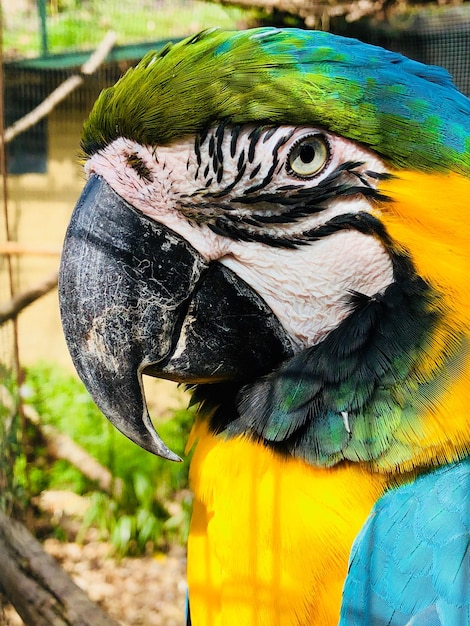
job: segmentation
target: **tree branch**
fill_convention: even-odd
[[[42,424],[40,418],[34,409],[25,404],[23,408],[25,416],[41,433],[46,443],[48,452],[53,458],[66,460],[73,465],[85,476],[97,484],[100,489],[113,496],[118,497],[121,495],[123,488],[122,480],[113,476],[111,472],[70,438],[50,425]]]
[[[16,317],[22,310],[40,297],[44,295],[56,287],[58,282],[58,272],[56,271],[43,281],[35,286],[21,293],[14,296],[9,302],[0,305],[0,326],[7,321]]]
[[[34,125],[39,121],[46,116],[64,99],[74,90],[83,83],[84,77],[95,72],[99,65],[103,62],[116,41],[116,34],[110,30],[106,35],[98,47],[95,51],[81,68],[80,73],[70,77],[62,83],[41,103],[35,108],[11,126],[5,130],[4,137],[5,144],[12,141],[15,137]]]
[[[2,564],[0,568],[0,587],[27,626],[118,626],[116,622],[104,613],[72,580],[61,568],[55,560],[43,550],[42,546],[26,529],[23,525],[0,512],[0,553],[2,557]]]

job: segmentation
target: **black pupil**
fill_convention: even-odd
[[[314,147],[310,144],[303,144],[300,148],[299,156],[302,162],[305,164],[311,163],[314,159],[315,155],[315,151]]]

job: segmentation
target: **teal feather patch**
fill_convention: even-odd
[[[85,126],[82,145],[85,153],[89,155],[121,136],[149,145],[167,144],[180,137],[199,132],[215,122],[225,120],[235,124],[257,122],[275,124],[319,125],[339,134],[367,145],[395,167],[470,173],[470,101],[455,89],[450,77],[443,69],[426,66],[384,49],[327,33],[292,29],[257,29],[239,32],[208,31],[146,56],[136,68],[129,70],[118,83],[101,94]]]

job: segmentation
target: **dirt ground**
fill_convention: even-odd
[[[90,541],[81,545],[77,543],[62,543],[55,539],[47,539],[44,544],[46,551],[57,559],[63,568],[83,590],[122,626],[183,626],[185,622],[185,612],[186,588],[185,578],[186,560],[183,548],[174,547],[168,555],[139,558],[127,558],[117,561],[109,556],[111,546],[101,541]],[[7,606],[0,624],[7,626],[22,626],[23,622],[11,606]]]

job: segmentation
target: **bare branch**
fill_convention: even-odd
[[[30,112],[4,131],[5,144],[9,142],[17,136],[35,124],[50,113],[54,108],[74,90],[83,83],[84,77],[93,73],[105,59],[109,52],[115,44],[116,38],[116,34],[110,30],[106,35],[98,47],[95,51],[81,68],[80,73],[70,77],[62,83],[40,104]]]
[[[14,318],[26,307],[42,296],[46,294],[57,286],[58,280],[58,272],[56,271],[43,281],[35,286],[21,293],[16,295],[7,303],[0,305],[0,326],[7,321]]]
[[[25,417],[38,429],[44,438],[47,446],[47,451],[53,458],[66,460],[77,468],[84,476],[97,483],[100,489],[111,495],[118,497],[121,495],[123,488],[122,480],[115,478],[109,470],[102,465],[69,437],[63,433],[60,432],[51,425],[42,424],[38,415],[31,406],[24,405],[24,411]]]
[[[117,626],[117,623],[104,613],[71,579],[51,556],[44,551],[40,543],[18,521],[11,519],[0,511],[0,553],[2,557],[2,565],[0,569],[0,588],[17,611],[27,626]]]
[[[59,246],[55,247],[38,246],[20,243],[13,241],[7,241],[5,242],[0,242],[0,255],[27,255],[50,256],[60,256],[61,252],[61,248]]]
[[[347,22],[353,22],[366,17],[373,17],[381,19],[396,12],[400,12],[407,7],[424,7],[431,4],[425,0],[408,0],[404,2],[399,0],[211,0],[217,4],[254,8],[260,8],[269,11],[273,9],[300,17],[308,27],[321,27],[325,30],[325,25],[333,18],[343,17]],[[464,0],[441,0],[432,3],[441,6],[448,5],[453,6],[462,4]]]

